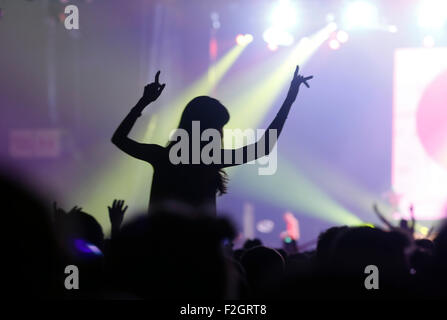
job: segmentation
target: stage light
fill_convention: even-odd
[[[326,16],[326,22],[329,23],[334,21],[335,19],[335,15],[332,13],[328,13]]]
[[[310,37],[303,37],[300,41],[301,44],[304,45],[310,44],[311,42],[309,38]]]
[[[237,38],[235,39],[237,44],[240,45],[244,45],[245,41],[245,38],[243,34],[239,34],[235,37]]]
[[[269,44],[269,49],[273,51],[277,49],[278,46],[289,46],[293,44],[294,38],[290,31],[296,24],[297,18],[297,11],[294,3],[288,0],[281,0],[276,2],[275,6],[272,11],[270,18],[270,26],[263,34],[263,39]]]
[[[438,29],[442,28],[447,20],[447,1],[443,0],[424,0],[421,4],[418,15],[418,23],[420,27],[428,29]]]
[[[430,48],[434,47],[435,43],[434,37],[430,35],[428,35],[424,37],[423,42],[424,47],[429,48]]]
[[[342,30],[341,30],[337,32],[336,39],[341,43],[346,43],[348,41],[349,37],[348,33]]]
[[[268,219],[266,219],[259,221],[257,224],[257,230],[262,233],[271,233],[274,227],[274,223],[273,221]]]
[[[266,42],[270,45],[281,46],[290,46],[294,41],[294,37],[289,32],[279,28],[272,27],[272,28],[267,29],[263,34],[263,38],[265,42]]]
[[[219,18],[219,14],[217,12],[213,12],[210,14],[211,22],[212,20],[212,25],[213,29],[219,29],[221,25],[220,22]]]
[[[388,31],[392,33],[396,33],[398,30],[398,28],[394,25],[389,25],[387,29]]]
[[[338,50],[340,47],[340,42],[338,40],[334,39],[333,39],[329,41],[329,47],[333,50]]]
[[[250,90],[246,90],[246,93],[235,96],[234,91],[241,86],[236,84],[235,81],[231,82],[227,88],[223,87],[220,88],[220,93],[222,97],[228,97],[225,100],[230,108],[231,118],[225,128],[253,128],[259,125],[260,122],[278,97],[287,84],[291,76],[290,74],[295,68],[297,64],[302,66],[327,40],[333,31],[327,26],[308,37],[307,41],[300,41],[290,50],[282,50],[272,55],[268,62],[263,63],[263,68],[256,67],[242,83],[246,86],[251,83],[255,86]],[[262,77],[265,81],[259,81]],[[231,142],[228,143],[231,148]]]
[[[252,42],[254,38],[253,37],[251,34],[245,34],[244,38],[245,37],[246,44],[248,44]]]
[[[295,6],[291,1],[287,0],[281,0],[276,5],[272,12],[270,21],[272,26],[279,29],[283,29],[287,30],[295,26],[297,19],[297,10]]]
[[[268,43],[267,48],[268,46],[268,49],[272,51],[276,51],[278,48],[278,46],[276,44]]]
[[[364,1],[355,1],[348,5],[345,12],[344,17],[344,23],[347,28],[368,28],[373,27],[377,25],[378,17],[378,11],[376,7],[372,4],[368,2]]]
[[[251,196],[256,196],[260,199],[264,199],[275,205],[284,206],[303,215],[309,216],[314,218],[321,219],[334,224],[347,225],[358,225],[363,222],[362,220],[335,200],[317,184],[307,177],[304,170],[300,170],[296,163],[284,157],[280,156],[278,160],[281,165],[273,176],[269,176],[270,184],[259,184],[258,177],[254,171],[250,170],[240,170],[241,166],[234,168],[231,174],[231,180],[234,184],[235,188]],[[300,195],[297,196],[296,190],[300,190]],[[285,232],[284,235],[289,236]],[[338,187],[340,190],[340,183]]]
[[[253,36],[251,34],[247,34],[243,35],[244,34],[238,34],[235,39],[237,44],[241,46],[245,46],[252,42],[253,40]]]
[[[328,24],[327,27],[328,31],[333,32],[337,30],[338,26],[335,22],[332,22]]]

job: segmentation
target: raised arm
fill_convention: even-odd
[[[299,74],[299,66],[297,66],[286,98],[276,116],[260,139],[255,143],[236,149],[223,150],[223,159],[232,159],[232,164],[223,164],[224,167],[227,167],[249,162],[270,154],[276,143],[276,141],[280,134],[289,113],[290,109],[298,94],[300,85],[304,83],[309,88],[307,81],[312,79],[313,76],[304,77]],[[242,154],[242,163],[240,160]],[[235,159],[239,159],[239,161],[235,161]],[[228,154],[231,153],[231,158]]]
[[[411,204],[409,209],[410,211],[411,219],[411,223],[409,227],[409,232],[410,230],[411,234],[414,234],[416,221],[415,216],[414,208],[413,204]]]
[[[139,143],[129,138],[128,136],[138,117],[140,117],[144,108],[159,97],[165,86],[165,84],[160,85],[159,80],[160,71],[158,71],[155,77],[155,82],[149,84],[145,87],[143,96],[124,119],[116,130],[112,137],[112,143],[116,145],[121,150],[133,157],[153,163],[158,157],[163,147],[153,144],[145,144]]]
[[[395,228],[384,216],[380,211],[378,208],[377,204],[374,204],[373,207],[374,211],[378,217],[390,230],[394,230]]]

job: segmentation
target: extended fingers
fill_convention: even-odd
[[[296,78],[298,75],[299,71],[299,67],[297,64],[294,74],[294,78]]]
[[[159,80],[160,72],[159,70],[156,74],[155,79],[155,83],[158,84],[159,84]]]
[[[298,75],[297,79],[298,79],[299,82],[304,84],[307,88],[311,88],[310,87],[307,81],[313,79],[313,76],[303,77],[305,76]]]

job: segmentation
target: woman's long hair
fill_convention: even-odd
[[[230,117],[229,113],[225,106],[221,104],[218,100],[207,96],[198,96],[190,101],[186,106],[182,114],[178,128],[179,129],[185,129],[191,138],[192,126],[192,121],[200,121],[200,129],[201,133],[207,129],[216,129],[222,134],[224,125],[229,122]],[[220,195],[226,193],[226,185],[228,180],[227,175],[221,168],[220,170],[216,171],[217,177],[217,181],[216,190]],[[173,141],[168,144],[168,148],[172,145],[177,142]]]

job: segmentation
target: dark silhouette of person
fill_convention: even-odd
[[[113,240],[113,247],[109,266],[112,284],[121,292],[127,293],[136,298],[155,299],[215,299],[233,298],[227,284],[231,275],[230,271],[232,267],[226,261],[222,247],[222,240],[227,239],[234,239],[236,233],[232,224],[225,218],[210,217],[203,214],[193,216],[187,212],[195,208],[178,208],[174,211],[165,207],[161,210],[151,208],[152,212],[149,216],[143,215],[125,225]]]
[[[259,298],[261,297],[265,298],[280,284],[285,270],[285,262],[283,257],[277,250],[263,246],[257,246],[247,250],[241,257],[241,263],[245,270],[247,275],[247,280],[251,290],[251,297]]]
[[[237,149],[223,149],[222,144],[223,127],[230,119],[228,111],[218,100],[207,96],[200,96],[193,99],[187,104],[182,114],[179,126],[177,130],[187,134],[186,140],[189,145],[188,154],[183,149],[178,150],[178,144],[184,142],[179,134],[176,140],[172,141],[165,147],[155,144],[145,144],[134,141],[128,137],[132,128],[146,106],[155,101],[163,91],[165,84],[159,84],[160,70],[156,74],[154,82],[149,84],[145,87],[143,96],[124,119],[115,132],[111,141],[120,149],[133,157],[150,163],[154,168],[154,173],[151,191],[150,201],[152,205],[174,200],[193,206],[215,215],[216,207],[216,194],[222,195],[226,192],[227,177],[223,170],[224,168],[249,162],[268,155],[277,141],[271,141],[270,130],[276,130],[276,138],[279,136],[291,107],[297,96],[299,88],[302,83],[309,87],[307,81],[313,78],[312,76],[306,77],[299,75],[299,69],[297,65],[287,96],[278,113],[262,137],[256,142]],[[202,134],[208,129],[212,129],[217,135],[212,136],[212,140],[219,139],[218,143],[220,147],[219,154],[213,148],[208,154],[213,158],[220,154],[221,161],[213,161],[209,164],[202,158],[203,152],[208,142],[201,141]],[[183,160],[178,163],[172,163],[172,155],[178,156],[178,151]],[[197,122],[200,127],[199,137],[194,134],[194,126]],[[200,161],[193,161],[198,157]]]

